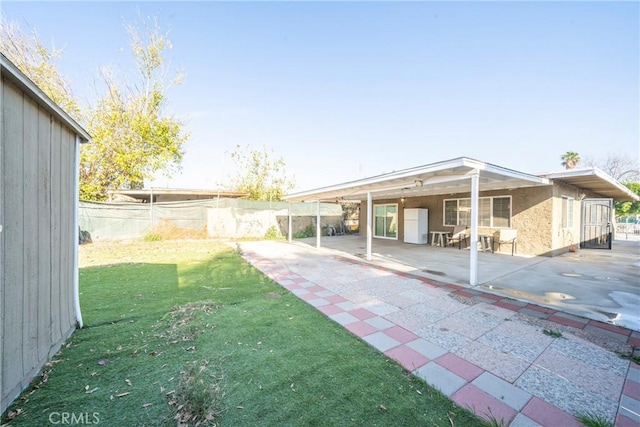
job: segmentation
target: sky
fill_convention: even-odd
[[[562,170],[560,155],[573,150],[583,158],[604,159],[610,154],[640,157],[640,2],[507,2],[396,2],[302,2],[211,2],[1,2],[0,7],[6,18],[19,23],[24,31],[34,28],[45,45],[64,49],[57,68],[69,80],[75,96],[90,102],[95,96],[95,79],[101,68],[110,66],[131,72],[134,68],[123,23],[135,23],[146,17],[157,17],[163,30],[168,31],[173,47],[169,55],[172,65],[187,74],[183,84],[169,88],[165,112],[183,120],[190,135],[180,173],[146,183],[154,187],[209,189],[223,187],[233,173],[233,163],[228,155],[237,145],[269,150],[286,161],[286,170],[301,191],[464,156],[532,174]]]

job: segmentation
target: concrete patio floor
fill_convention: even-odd
[[[640,240],[615,240],[612,250],[584,249],[554,257],[537,257],[485,252],[478,252],[478,286],[473,289],[551,308],[562,312],[640,331]],[[373,239],[371,264],[429,279],[470,288],[469,281],[469,251],[455,247],[433,247],[429,245],[414,245],[386,239]],[[321,251],[366,262],[366,238],[355,235],[342,236],[323,236],[321,240]],[[316,247],[316,238],[309,238],[294,241]]]
[[[321,250],[301,242],[258,241],[239,243],[244,258],[273,280],[376,349],[448,396],[460,406],[468,408],[483,418],[493,417],[507,426],[580,426],[574,415],[581,413],[590,413],[610,420],[623,427],[640,425],[640,366],[621,356],[640,346],[640,333],[505,297],[448,282],[457,277],[464,282],[464,268],[457,266],[455,277],[443,262],[469,252],[451,248],[431,248],[397,245],[375,246],[377,253],[372,263],[364,262],[359,256],[326,247]],[[512,264],[509,275],[544,264],[545,260],[508,257]],[[341,244],[343,249],[349,244],[359,250],[362,240],[353,236],[324,239],[325,246]],[[405,263],[414,250],[421,256],[440,253],[440,265],[435,254],[426,262]],[[482,265],[491,266],[502,256],[481,253]],[[434,275],[433,271],[446,271],[446,276],[435,274],[440,281],[427,278],[422,274]],[[493,280],[500,280],[505,276],[495,275]]]

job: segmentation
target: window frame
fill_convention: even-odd
[[[399,231],[398,227],[399,215],[399,203],[381,203],[379,204],[374,204],[372,208],[373,210],[372,220],[373,222],[372,226],[373,232],[373,237],[383,239],[398,240]],[[395,222],[396,220],[395,229],[395,236],[387,236],[386,232],[388,228],[386,222],[388,212],[387,209],[389,207],[395,207]],[[384,232],[385,235],[377,235],[377,231],[376,222],[377,220],[376,211],[378,207],[385,207],[385,214],[383,218],[385,219]]]
[[[513,207],[513,199],[511,195],[501,195],[499,196],[493,196],[479,197],[479,201],[478,206],[480,211],[481,200],[489,203],[489,225],[482,223],[482,219],[479,211],[478,219],[479,227],[483,227],[501,229],[506,229],[511,228]],[[465,211],[460,209],[461,201],[463,201],[463,205],[468,204],[468,209],[470,212],[471,198],[467,197],[468,198],[455,198],[443,199],[443,226],[467,225],[470,226],[470,223],[466,224],[460,220],[464,221],[468,215]],[[495,225],[494,206],[494,199],[509,199],[509,214],[507,226],[501,226]],[[447,203],[455,202],[455,208],[456,224],[447,224]],[[467,205],[462,207],[467,209]],[[462,211],[463,215],[459,215]]]
[[[561,229],[573,229],[575,225],[575,198],[571,196],[562,195],[561,198],[561,217],[562,215],[561,224]]]

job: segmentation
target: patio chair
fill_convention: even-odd
[[[460,250],[462,247],[462,242],[464,241],[466,247],[468,243],[467,240],[468,239],[467,230],[468,227],[464,225],[456,225],[451,235],[446,237],[446,243],[448,247],[448,245],[457,243]]]
[[[499,251],[501,244],[511,244],[512,248],[512,257],[516,251],[517,241],[517,230],[513,229],[500,229],[494,233],[494,244],[497,244],[497,251]]]

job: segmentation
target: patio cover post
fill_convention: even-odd
[[[477,286],[478,282],[478,218],[479,196],[479,173],[476,169],[473,175],[471,175],[471,213],[470,257],[470,286]]]
[[[292,214],[291,203],[289,203],[288,206],[288,242],[291,243],[292,241]]]
[[[371,262],[372,240],[372,192],[367,192],[367,207],[366,230],[366,259]]]
[[[316,247],[319,249],[321,246],[321,223],[320,206],[321,202],[319,198],[317,201],[317,221],[316,232],[317,236],[316,237]]]

